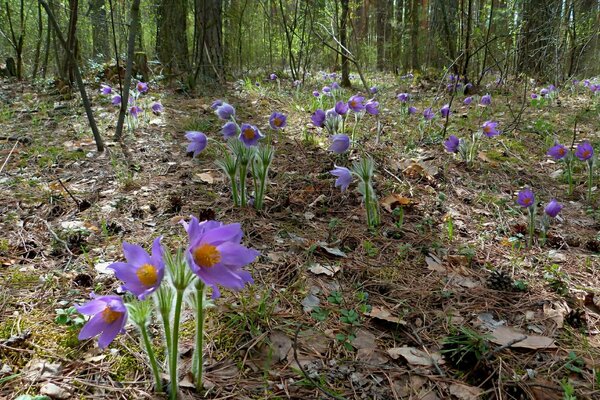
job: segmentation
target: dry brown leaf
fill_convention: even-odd
[[[469,265],[469,258],[465,256],[461,255],[447,255],[446,260],[450,265],[455,266],[465,266],[465,267]]]
[[[518,331],[514,328],[506,326],[499,326],[492,331],[490,342],[500,345],[506,345],[516,340],[524,338],[524,340],[516,342],[508,347],[531,349],[535,350],[540,349],[552,349],[557,347],[554,343],[553,339],[548,337],[536,335],[529,335]]]
[[[319,263],[311,263],[311,264],[308,269],[308,270],[316,275],[320,275],[324,274],[331,277],[335,275],[340,269],[340,267],[336,265],[323,265]]]
[[[438,272],[446,272],[446,268],[442,265],[442,261],[436,256],[432,254],[428,254],[430,255],[426,256],[425,260],[427,264],[427,268],[430,270]]]
[[[544,303],[543,308],[543,313],[544,317],[551,319],[556,323],[557,328],[562,328],[564,324],[564,317],[570,310],[569,306],[563,301],[558,301],[556,302],[548,303]]]
[[[426,366],[429,367],[434,365],[434,361],[439,365],[444,363],[441,354],[437,353],[433,353],[429,354],[423,351],[413,347],[400,347],[398,348],[391,348],[387,350],[387,352],[391,358],[395,360],[402,356],[409,364],[414,365]]]
[[[377,348],[376,341],[375,343],[376,338],[374,334],[364,329],[359,329],[356,334],[355,338],[352,342],[352,346],[358,349],[372,349]]]
[[[483,390],[477,387],[462,384],[454,383],[449,386],[450,394],[456,397],[460,400],[478,400],[483,392]]]
[[[370,312],[365,313],[365,315],[376,319],[396,324],[406,325],[406,322],[392,315],[388,309],[381,307],[373,306]]]
[[[372,348],[362,348],[357,351],[356,356],[356,360],[362,362],[374,365],[381,365],[387,363],[389,359],[386,353],[380,349]]]
[[[538,379],[528,384],[528,387],[532,394],[535,400],[559,400],[563,399],[562,392],[561,388],[553,382],[545,380]]]
[[[385,197],[381,202],[382,207],[387,211],[391,213],[395,208],[400,207],[405,207],[411,204],[411,199],[402,196],[398,194],[393,193]]]
[[[269,340],[271,343],[273,362],[276,362],[284,360],[287,358],[288,353],[292,347],[292,340],[283,332],[278,330],[274,330],[269,336]]]
[[[485,152],[479,152],[478,155],[478,159],[485,162],[489,163],[492,166],[496,166],[498,165],[496,161],[490,159]]]
[[[203,172],[205,173],[200,173],[195,175],[200,178],[201,181],[206,183],[210,184],[214,183],[215,178],[211,172]]]

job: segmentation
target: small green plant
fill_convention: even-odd
[[[352,342],[356,337],[353,333],[346,334],[344,333],[340,333],[336,334],[336,339],[343,345],[346,350],[350,351],[354,350],[351,344]]]
[[[369,241],[365,241],[363,244],[364,250],[368,257],[374,257],[378,254],[378,250],[376,246],[371,242]]]
[[[395,225],[397,229],[401,230],[403,225],[404,219],[404,209],[402,206],[394,208],[392,215],[393,216],[395,221]]]
[[[341,304],[343,300],[342,293],[338,291],[334,291],[328,296],[327,300],[331,303],[334,304],[339,305]]]
[[[340,312],[341,316],[340,321],[344,323],[352,326],[356,326],[360,325],[360,317],[359,315],[356,311],[352,309],[348,310],[343,308]]]
[[[311,313],[311,317],[316,320],[321,322],[326,320],[329,315],[329,311],[325,309],[323,309],[319,307],[315,307],[312,311]]]
[[[560,384],[563,390],[563,400],[577,400],[577,398],[575,395],[575,390],[571,383],[566,379],[568,378],[564,378],[561,382]]]
[[[489,339],[488,335],[483,335],[465,326],[461,326],[460,328],[444,339],[441,352],[444,358],[452,365],[458,369],[464,371],[472,369],[490,350]]]
[[[574,373],[580,374],[584,371],[582,369],[585,365],[585,364],[584,360],[577,356],[575,352],[574,351],[570,351],[568,355],[568,358],[566,363],[565,364],[565,368],[569,370]]]
[[[560,270],[560,266],[556,264],[552,264],[552,265],[545,267],[544,279],[548,282],[552,290],[561,295],[566,295],[569,293],[569,289],[567,281],[568,277],[567,274]]]
[[[55,323],[61,325],[65,325],[69,326],[69,329],[77,329],[81,328],[84,324],[85,320],[77,311],[74,306],[63,309],[55,309],[56,314]]]

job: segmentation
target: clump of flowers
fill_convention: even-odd
[[[202,390],[204,335],[204,323],[206,310],[213,305],[206,297],[208,290],[212,288],[212,299],[220,297],[220,287],[238,291],[253,282],[251,274],[243,268],[255,261],[259,254],[256,250],[245,247],[242,243],[243,233],[239,224],[226,224],[216,221],[199,221],[193,216],[190,222],[181,222],[188,234],[188,243],[185,248],[180,247],[174,254],[162,246],[160,236],[153,241],[151,255],[138,245],[123,243],[123,249],[127,262],[112,263],[108,268],[114,270],[116,276],[124,282],[122,287],[138,299],[125,303],[122,297],[114,295],[99,296],[93,295],[91,301],[75,308],[81,313],[92,316],[78,334],[81,341],[99,335],[98,346],[105,349],[124,329],[129,320],[139,331],[143,348],[148,356],[152,370],[156,392],[163,392],[160,364],[151,343],[148,326],[155,317],[162,321],[163,334],[169,381],[169,399],[174,400],[178,397],[179,336],[181,316],[186,303],[194,310],[196,333],[196,344],[192,360],[192,370],[197,391]]]
[[[454,135],[450,135],[446,141],[443,144],[446,150],[451,153],[457,154],[468,164],[473,162],[478,153],[481,140],[484,136],[491,138],[500,134],[500,132],[497,128],[499,122],[491,121],[487,121],[482,125],[481,129],[472,133],[470,141],[461,139]]]
[[[575,156],[580,160],[586,162],[588,167],[588,193],[587,197],[588,201],[591,201],[592,193],[593,180],[594,164],[595,166],[594,157],[594,150],[592,146],[588,141],[584,141],[578,145],[575,152]]]
[[[564,206],[555,199],[551,199],[551,201],[546,205],[544,209],[544,213],[542,217],[542,242],[545,243],[548,231],[550,227],[551,220],[556,218]]]
[[[517,198],[517,203],[528,210],[529,220],[528,228],[529,230],[528,242],[528,246],[531,246],[532,244],[535,231],[535,216],[536,210],[535,197],[533,191],[529,188],[525,188],[518,193]]]

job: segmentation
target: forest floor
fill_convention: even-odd
[[[262,254],[249,268],[256,282],[237,294],[225,289],[207,318],[204,398],[217,399],[600,399],[600,194],[594,187],[592,205],[587,201],[586,164],[575,160],[575,192],[569,197],[561,165],[545,155],[556,139],[565,144],[587,139],[600,151],[599,105],[584,88],[561,87],[556,98],[541,107],[531,107],[523,82],[483,87],[470,107],[464,106],[462,94],[454,99],[447,133],[467,137],[487,119],[500,121],[501,136],[484,139],[477,159],[469,166],[444,150],[440,118],[420,137],[416,116],[400,116],[397,93],[410,92],[419,111],[432,104],[436,112],[449,99],[444,82],[422,79],[401,80],[390,76],[377,80],[383,132],[381,144],[375,144],[375,117],[366,116],[359,130],[359,140],[348,161],[327,151],[327,136],[310,126],[312,91],[326,85],[318,79],[297,91],[288,83],[232,84],[204,96],[189,96],[151,84],[150,96],[159,96],[166,110],[159,116],[151,116],[120,143],[111,142],[117,112],[93,85],[94,111],[108,146],[105,152],[97,153],[83,112],[77,100],[66,100],[53,90],[9,81],[0,82],[0,233],[0,398],[45,394],[58,398],[153,398],[151,375],[134,329],[130,326],[103,352],[94,341],[76,339],[82,321],[71,306],[87,301],[90,293],[114,294],[120,284],[105,266],[122,258],[122,240],[148,247],[157,235],[172,249],[188,240],[178,221],[189,216],[242,223],[246,244]],[[233,208],[228,181],[216,166],[217,146],[210,146],[194,160],[186,154],[185,130],[199,130],[220,141],[220,123],[209,105],[219,97],[236,107],[238,119],[266,129],[272,111],[288,114],[288,127],[275,140],[275,153],[265,210]],[[347,166],[363,152],[369,153],[376,162],[375,187],[381,201],[381,227],[368,230],[360,197],[353,187],[341,194],[329,172],[335,164]],[[531,186],[540,209],[553,197],[565,206],[552,225],[547,242],[527,247],[527,213],[515,203],[517,191]],[[182,398],[198,398],[188,377],[193,341],[193,316],[185,313],[182,328],[181,360]],[[491,93],[492,105],[487,108],[477,105],[480,94]],[[511,278],[501,286],[495,271],[502,271]],[[404,209],[403,224],[398,222],[397,206]],[[150,328],[158,339],[158,324]]]

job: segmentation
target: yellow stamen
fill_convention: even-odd
[[[102,312],[102,317],[104,321],[108,324],[112,323],[118,319],[123,313],[121,312],[112,310],[111,308],[107,306]]]
[[[254,138],[255,137],[255,133],[253,129],[252,128],[248,128],[244,130],[243,134],[246,139],[250,140]]]
[[[275,118],[274,121],[274,125],[278,127],[282,124],[282,120],[279,118]]]
[[[483,129],[485,133],[490,133],[492,129],[493,128],[489,125],[486,125]]]
[[[564,155],[566,151],[564,148],[559,148],[558,152],[559,154],[560,155]]]
[[[144,264],[136,270],[136,274],[140,282],[145,286],[150,287],[156,284],[158,277],[158,272],[156,267],[150,264]]]
[[[590,151],[588,150],[584,150],[582,156],[583,154],[583,158],[586,158],[590,156]]]
[[[201,267],[208,268],[213,266],[221,261],[221,255],[219,251],[215,246],[206,243],[199,246],[193,250],[193,258],[196,264]]]
[[[531,202],[532,201],[531,198],[525,198],[523,201],[524,204],[529,205]]]
[[[353,101],[350,102],[350,107],[355,107],[357,106],[357,102],[353,100]]]

